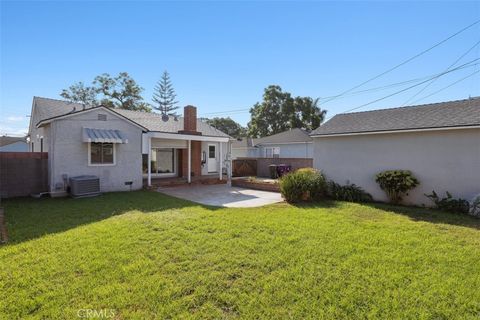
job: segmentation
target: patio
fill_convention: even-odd
[[[159,192],[175,197],[195,202],[206,205],[222,207],[241,208],[254,207],[258,207],[283,201],[280,193],[232,187],[228,184],[219,184],[215,185],[189,185],[172,188],[165,187],[156,189]]]

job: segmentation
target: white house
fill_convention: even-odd
[[[223,174],[229,170],[230,136],[196,119],[196,107],[188,106],[184,109],[185,117],[163,116],[159,114],[107,108],[102,106],[86,107],[81,104],[46,98],[34,97],[33,101],[29,133],[31,150],[48,152],[49,192],[63,188],[69,177],[81,175],[94,175],[100,177],[101,192],[129,190],[141,188],[144,178],[149,186],[153,178],[184,177],[189,183],[193,176],[209,175],[224,179]]]
[[[243,138],[242,140],[234,141],[232,144],[232,157],[233,159],[245,157],[260,158],[313,158],[313,139],[309,136],[309,132],[300,128],[296,128],[273,135],[257,139],[249,138]]]
[[[404,202],[408,204],[431,205],[430,201],[423,195],[434,190],[442,196],[448,190],[455,197],[459,197],[469,200],[480,192],[480,97],[463,100],[415,106],[352,113],[338,114],[311,134],[314,141],[314,167],[322,170],[327,177],[341,184],[353,183],[362,187],[377,200],[386,200],[386,196],[375,182],[375,175],[380,171],[392,169],[409,169],[419,179],[420,185],[410,192]]]

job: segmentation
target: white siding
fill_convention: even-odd
[[[323,171],[327,177],[341,184],[354,183],[362,187],[377,200],[385,201],[386,197],[384,193],[375,182],[375,174],[383,170],[396,169],[404,169],[411,170],[420,181],[420,185],[410,192],[409,196],[405,198],[405,203],[430,206],[431,202],[423,195],[434,190],[443,196],[445,191],[451,192],[454,197],[461,197],[469,200],[475,195],[480,193],[480,129],[469,129],[465,130],[451,130],[424,132],[383,134],[314,138],[314,167]]]
[[[259,146],[258,156],[262,158],[266,157],[266,148],[276,147],[280,148],[280,158],[313,158],[313,143],[290,143],[288,144],[267,144]]]

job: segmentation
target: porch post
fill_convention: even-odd
[[[220,157],[219,166],[219,179],[222,180],[223,176],[222,170],[223,158],[222,146],[222,142],[219,142],[219,159]]]
[[[147,183],[150,188],[151,186],[151,161],[152,157],[151,152],[151,139],[152,139],[149,135],[148,140],[148,162],[147,166],[148,168],[147,179]]]
[[[188,157],[187,164],[188,162],[187,169],[187,180],[190,185],[191,181],[191,140],[188,140],[188,154],[187,159]]]

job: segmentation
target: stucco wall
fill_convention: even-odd
[[[275,147],[280,148],[280,158],[313,158],[313,143],[290,143],[288,144],[274,144],[262,145],[257,148],[259,148],[258,157],[262,158],[266,158],[266,148]]]
[[[142,185],[142,165],[141,140],[142,130],[113,114],[100,110],[93,110],[88,112],[53,122],[51,126],[51,136],[49,148],[50,170],[50,187],[52,191],[55,187],[55,183],[63,183],[62,174],[66,174],[70,177],[81,175],[95,175],[100,177],[101,192],[118,191],[125,191],[131,188],[124,183],[128,181],[133,181],[132,189],[140,189]],[[82,142],[82,127],[105,129],[118,129],[128,138],[128,144],[115,144],[116,164],[112,166],[88,166],[88,143]],[[101,121],[97,120],[98,113],[107,114],[107,121]]]
[[[431,201],[425,197],[423,193],[431,193],[432,189],[443,196],[445,191],[451,192],[454,197],[461,197],[469,200],[475,195],[480,193],[480,129],[469,129],[467,130],[453,130],[407,133],[382,134],[336,137],[314,138],[314,167],[322,170],[327,177],[341,184],[354,183],[362,187],[377,200],[383,201],[387,200],[385,194],[378,186],[374,180],[375,174],[381,171],[391,169],[409,169],[419,179],[420,185],[410,192],[409,196],[404,199],[404,203],[431,206]]]

